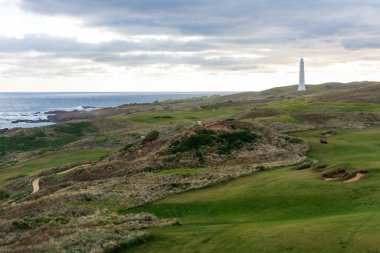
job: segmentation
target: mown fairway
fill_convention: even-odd
[[[301,133],[295,135],[305,139],[309,143],[311,144],[311,151],[309,155],[310,158],[319,160],[319,161],[334,165],[343,165],[352,170],[373,169],[380,168],[380,129],[370,129],[368,130],[357,131],[341,130],[337,130],[337,134],[329,137],[329,145],[323,145],[319,144],[320,131],[312,131]]]
[[[319,131],[313,131],[296,134],[307,140],[311,145],[310,158],[332,165],[344,165],[350,170],[370,169],[370,173],[361,180],[353,183],[335,182],[326,182],[321,179],[321,174],[306,170],[299,171],[292,168],[283,168],[259,173],[212,188],[181,194],[131,211],[148,211],[165,218],[177,217],[183,225],[150,230],[155,238],[151,241],[126,251],[129,252],[299,252],[380,252],[380,175],[380,129],[357,131],[338,131],[338,134],[329,138],[330,144],[326,145],[319,144]]]
[[[5,168],[0,168],[0,185],[6,180],[12,177],[21,176],[25,176],[37,174],[42,171],[53,167],[70,163],[81,162],[92,162],[97,160],[101,157],[110,153],[113,150],[105,149],[84,149],[80,150],[71,150],[61,151],[54,153],[42,156],[33,160],[28,161],[17,165]]]

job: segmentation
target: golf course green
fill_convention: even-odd
[[[162,228],[155,228],[150,230],[153,239],[148,242],[129,249],[124,252],[287,252],[380,252],[380,176],[380,129],[370,129],[366,130],[337,130],[328,138],[329,144],[319,144],[321,129],[293,134],[306,140],[310,145],[309,158],[316,164],[326,164],[326,171],[344,167],[350,173],[364,169],[370,172],[360,180],[349,184],[342,180],[324,181],[322,176],[325,171],[315,172],[311,169],[298,170],[293,167],[280,168],[258,173],[209,188],[176,195],[154,203],[132,209],[131,212],[148,211],[162,218],[178,218],[181,225]]]

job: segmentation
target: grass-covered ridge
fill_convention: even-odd
[[[73,142],[78,140],[85,134],[93,133],[97,130],[91,123],[87,122],[81,122],[77,123],[71,123],[56,125],[51,126],[51,129],[46,128],[45,132],[42,130],[37,129],[35,130],[30,130],[31,133],[25,134],[24,132],[11,136],[0,136],[0,155],[4,155],[8,153],[15,152],[21,152],[37,150],[46,150],[57,149],[65,145]]]
[[[280,130],[286,129],[285,124],[297,131],[303,128],[340,127],[358,128],[365,126],[378,125],[380,118],[380,104],[372,102],[345,101],[335,100],[324,101],[322,95],[318,96],[311,95],[297,97],[290,99],[282,99],[266,103],[259,105],[242,115],[242,119],[250,119],[256,122],[275,126]]]
[[[58,166],[70,163],[74,163],[93,162],[106,155],[110,154],[113,150],[105,149],[84,149],[82,150],[70,150],[62,151],[42,156],[38,158],[25,162],[9,167],[0,169],[0,184],[6,180],[13,177],[17,177],[24,176],[33,175],[48,169]]]
[[[191,121],[209,119],[215,117],[227,117],[235,114],[243,110],[242,108],[234,107],[226,107],[228,108],[210,109],[205,109],[199,108],[191,110],[170,111],[162,110],[164,111],[150,112],[139,113],[128,115],[123,115],[113,116],[112,119],[113,121],[130,120],[135,123],[146,124],[150,124],[170,122],[175,122],[189,120]]]
[[[308,87],[308,92],[298,93],[295,86],[276,88],[261,92],[249,92],[214,98],[135,104],[84,112],[70,112],[59,115],[59,121],[66,123],[38,128],[3,131],[0,135],[0,151],[3,144],[3,152],[0,158],[0,251],[15,252],[89,252],[120,251],[135,252],[352,252],[378,252],[380,198],[378,172],[380,168],[378,135],[380,118],[378,87],[366,88],[367,83],[355,84],[328,84]],[[322,145],[318,142],[322,132],[328,135],[329,144]],[[32,194],[32,182],[38,182],[40,190]],[[360,175],[360,180],[349,183],[344,181]]]
[[[380,210],[380,194],[378,190],[380,165],[380,154],[377,137],[380,133],[378,129],[357,131],[340,131],[329,139],[331,143],[324,145],[319,143],[320,131],[304,132],[296,135],[307,140],[311,145],[310,157],[320,164],[325,163],[329,166],[344,164],[353,171],[364,168],[369,169],[370,173],[359,181],[351,183],[323,181],[321,173],[314,172],[310,169],[298,170],[294,167],[263,172],[208,189],[191,192],[168,198],[159,202],[132,210],[133,212],[148,211],[162,217],[177,217],[184,224],[180,227],[173,227],[162,229],[153,229],[152,232],[156,239],[127,252],[286,252],[377,252],[380,248],[376,240],[380,235],[377,228],[380,224],[380,218],[377,214]]]
[[[76,123],[72,123],[56,125],[53,126],[53,129],[56,133],[61,134],[65,134],[77,136],[82,136],[87,133],[92,133],[96,132],[97,129],[89,122],[78,122]]]
[[[18,151],[22,152],[25,151],[30,151],[40,149],[54,149],[75,141],[79,139],[77,136],[70,136],[58,138],[43,137],[23,136],[13,136],[9,137],[0,137],[0,154],[3,155],[9,152]]]

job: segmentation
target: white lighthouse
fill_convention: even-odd
[[[299,82],[298,91],[304,91],[306,90],[305,83],[305,78],[304,65],[304,61],[302,58],[300,61],[300,67],[299,78]]]

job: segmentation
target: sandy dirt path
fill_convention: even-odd
[[[38,192],[40,188],[39,185],[40,178],[36,178],[38,179],[33,180],[32,185],[33,186],[33,190],[32,194],[34,194]],[[79,167],[85,168],[91,165],[92,164],[86,164],[78,166],[77,166],[71,169],[58,173],[58,175],[64,174],[76,169],[81,168]]]
[[[90,166],[92,164],[82,164],[84,165],[80,165],[64,171],[57,173],[57,175],[60,175],[65,174],[74,170],[81,168],[86,168]]]
[[[39,190],[39,182],[40,178],[36,178],[38,179],[33,180],[32,184],[33,188],[33,190],[32,194],[37,193]]]

